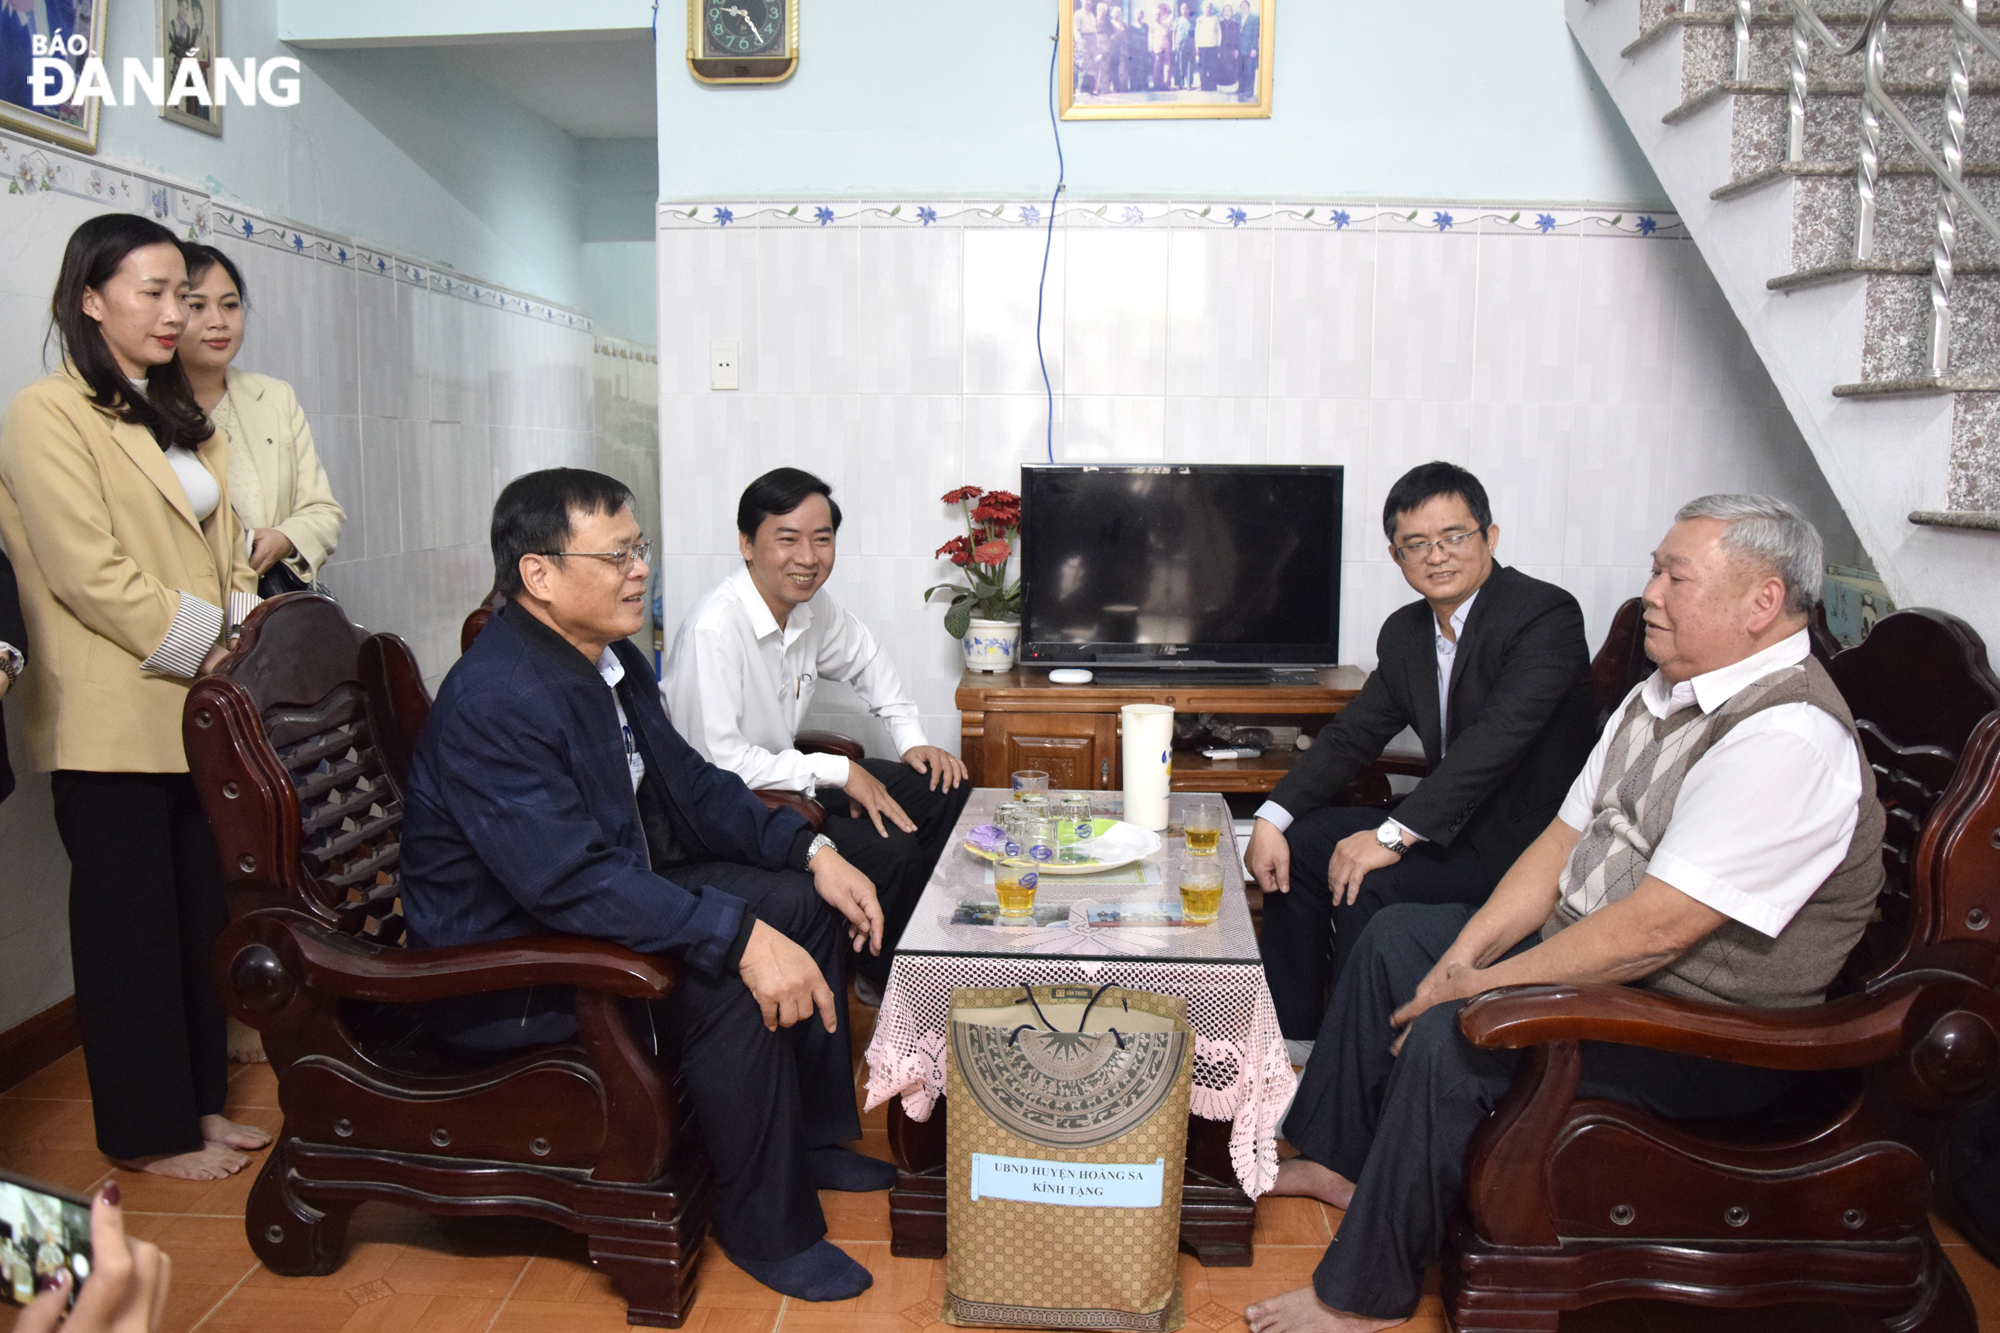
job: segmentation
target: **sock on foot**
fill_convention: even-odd
[[[872,1276],[865,1268],[828,1241],[820,1240],[804,1251],[783,1260],[756,1260],[730,1255],[732,1262],[763,1284],[787,1296],[809,1301],[835,1301],[853,1298],[872,1286]]]
[[[815,1188],[847,1192],[874,1192],[893,1188],[898,1177],[895,1165],[840,1147],[823,1147],[810,1150],[808,1156]]]

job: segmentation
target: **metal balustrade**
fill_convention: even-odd
[[[1859,153],[1855,179],[1856,212],[1853,260],[1859,265],[1874,258],[1878,184],[1882,167],[1882,121],[1897,129],[1939,185],[1935,217],[1925,371],[1931,379],[1944,380],[1950,366],[1950,320],[1961,210],[2000,243],[2000,222],[1968,189],[1962,175],[1970,86],[1970,67],[1975,46],[2000,61],[2000,40],[1978,24],[1977,0],[1926,0],[1950,19],[1954,34],[1945,94],[1943,143],[1935,149],[1884,86],[1885,36],[1894,0],[1876,0],[1858,32],[1846,41],[1837,36],[1807,0],[1785,0],[1793,18],[1787,91],[1787,163],[1804,162],[1808,63],[1815,44],[1840,57],[1862,54],[1862,90],[1859,102]],[[1750,81],[1753,0],[1734,0],[1735,79]],[[1696,0],[1685,0],[1684,11],[1693,11]]]

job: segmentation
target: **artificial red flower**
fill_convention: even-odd
[[[973,552],[966,536],[956,536],[947,542],[934,553],[934,558],[949,557],[956,566],[964,567],[973,561]]]
[[[1000,490],[996,490],[986,493],[986,500],[990,503],[1019,509],[1021,502],[1021,497],[1013,493]]]
[[[967,485],[946,493],[942,498],[942,503],[949,504],[957,504],[969,499],[977,499],[982,493],[979,487]]]
[[[985,523],[1004,528],[1019,526],[1020,510],[1018,504],[1014,505],[995,504],[989,495],[972,512],[971,516],[975,522]]]
[[[1008,559],[1011,553],[1011,544],[1002,538],[983,542],[974,549],[973,556],[979,563],[989,565],[1003,565]]]

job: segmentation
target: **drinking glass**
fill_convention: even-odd
[[[1200,858],[1213,857],[1217,851],[1223,826],[1228,816],[1226,806],[1216,802],[1197,802],[1189,808],[1184,820],[1189,856]]]
[[[1049,803],[1050,778],[1048,772],[1037,770],[1022,770],[1012,774],[1012,784],[1015,800],[1025,804],[1045,806]]]
[[[1059,840],[1066,840],[1079,852],[1087,850],[1087,845],[1094,836],[1094,805],[1088,792],[1073,791],[1056,794],[1054,801]]]
[[[1209,925],[1218,920],[1224,883],[1223,873],[1219,858],[1212,855],[1189,856],[1183,865],[1180,880],[1180,890],[1184,924],[1191,926]]]
[[[1055,821],[1044,816],[1028,814],[1017,816],[1008,834],[1010,852],[995,866],[995,886],[1001,916],[1015,919],[1032,917],[1040,870],[1052,860],[1056,853]]]

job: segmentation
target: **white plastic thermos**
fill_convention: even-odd
[[[1123,782],[1123,820],[1145,830],[1160,831],[1167,829],[1174,709],[1160,704],[1134,704],[1121,707]]]

